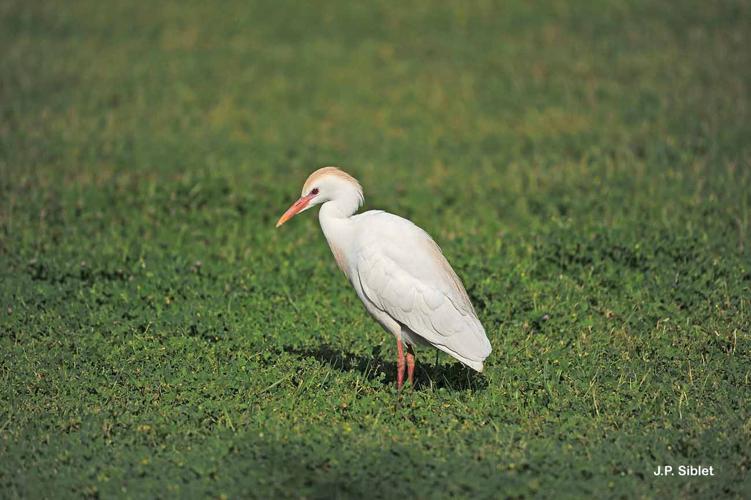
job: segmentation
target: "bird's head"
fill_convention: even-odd
[[[343,215],[350,216],[362,205],[364,199],[362,189],[358,181],[345,172],[335,167],[330,166],[321,168],[312,173],[305,182],[299,199],[291,205],[275,224],[277,228],[297,214],[317,205],[328,202],[336,203]]]

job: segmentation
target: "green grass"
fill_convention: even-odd
[[[0,7],[0,497],[280,496],[557,497],[748,497],[751,493],[751,66],[751,5],[746,1],[622,2],[372,2],[62,2],[9,0]],[[419,352],[416,388],[397,393],[394,387],[395,342],[367,314],[334,263],[312,212],[275,231],[274,224],[311,170],[325,164],[339,164],[363,182],[367,208],[381,208],[410,218],[433,235],[465,282],[494,348],[483,375],[473,375],[448,357]],[[656,465],[713,465],[713,478],[654,478]]]

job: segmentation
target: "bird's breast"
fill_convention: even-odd
[[[341,247],[334,242],[330,240],[328,240],[329,245],[338,267],[349,279],[349,266],[345,255]]]
[[[350,218],[335,217],[328,215],[329,211],[323,210],[328,206],[328,202],[326,202],[319,213],[319,219],[323,233],[331,250],[338,267],[345,275],[349,279],[351,274],[350,269],[350,262],[347,253],[356,239],[356,233],[354,225]]]

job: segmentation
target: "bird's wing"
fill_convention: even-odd
[[[482,362],[491,352],[490,343],[460,280],[447,261],[438,246],[427,233],[407,220],[390,214],[380,213],[378,217],[369,217],[367,235],[361,238],[357,253],[356,273],[366,298],[401,324],[405,325],[430,343],[476,369],[482,370]]]

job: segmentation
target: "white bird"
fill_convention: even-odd
[[[356,179],[336,167],[324,167],[313,172],[304,183],[301,196],[277,221],[277,228],[297,214],[317,205],[322,205],[319,212],[320,225],[338,265],[350,282],[367,310],[397,341],[397,388],[401,388],[404,381],[405,358],[403,344],[407,344],[406,365],[409,383],[413,384],[415,355],[413,345],[430,345],[450,355],[480,373],[483,369],[483,362],[491,352],[491,345],[461,282],[438,246],[426,232],[407,219],[379,210],[369,211],[355,215],[364,200],[362,188]]]

